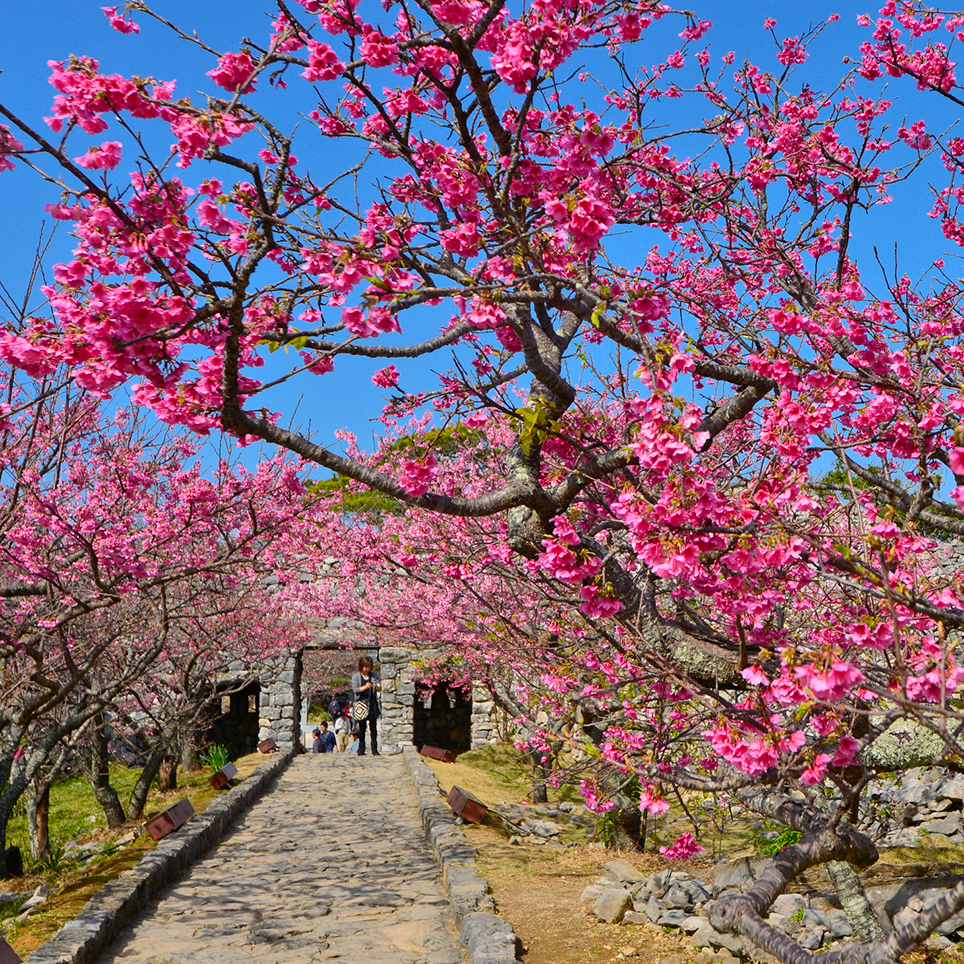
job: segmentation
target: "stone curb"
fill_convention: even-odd
[[[159,891],[178,880],[197,858],[219,841],[238,815],[251,805],[292,760],[293,754],[288,752],[258,767],[242,784],[215,800],[201,813],[191,818],[181,829],[160,841],[154,849],[146,853],[137,865],[106,884],[92,897],[78,917],[66,923],[54,937],[41,945],[29,955],[29,964],[87,964],[124,929],[133,917],[142,910]]]
[[[469,964],[513,964],[516,960],[517,938],[511,926],[494,913],[495,906],[486,883],[477,872],[475,865],[476,848],[469,845],[462,830],[455,823],[455,815],[441,797],[438,781],[430,769],[422,760],[413,746],[405,746],[402,753],[416,792],[423,825],[430,845],[441,870],[443,885],[448,894],[458,924],[463,945],[467,948]]]

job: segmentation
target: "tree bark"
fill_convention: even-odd
[[[548,803],[548,799],[547,786],[546,782],[549,776],[549,769],[542,764],[543,751],[537,749],[529,752],[529,758],[534,770],[536,777],[529,794],[530,800],[534,803],[544,804]]]
[[[125,823],[125,815],[116,790],[110,782],[109,751],[107,736],[101,719],[96,721],[91,735],[92,749],[88,765],[85,769],[85,775],[96,799],[103,811],[109,828],[114,830]]]
[[[760,812],[776,818],[806,834],[799,842],[772,857],[755,883],[745,894],[709,903],[707,913],[711,925],[719,931],[743,935],[764,951],[785,964],[894,964],[941,924],[964,908],[964,882],[957,884],[918,914],[912,922],[875,940],[851,944],[839,950],[813,954],[763,920],[763,916],[792,879],[813,865],[843,862],[855,869],[870,867],[877,859],[877,852],[870,838],[844,823],[835,823],[831,815],[802,804],[764,787],[739,789],[738,796]],[[856,903],[867,900],[857,881]],[[846,873],[840,877],[844,887],[854,892]],[[874,926],[864,918],[863,923],[870,932]]]
[[[838,897],[852,927],[857,940],[865,943],[879,940],[884,937],[884,932],[876,913],[867,896],[861,881],[850,864],[838,861],[828,861],[826,868]]]
[[[101,759],[99,756],[91,761],[91,769],[86,773],[87,781],[94,793],[94,798],[104,812],[104,816],[107,821],[107,826],[113,831],[124,824],[124,809],[121,805],[120,798],[110,781],[110,765],[106,756]]]
[[[35,864],[49,858],[51,854],[49,836],[49,801],[51,781],[44,781],[37,787],[31,787],[26,796],[26,804],[30,841],[31,859]]]
[[[96,781],[88,775],[88,781],[91,786],[94,796],[104,813],[108,828],[113,829],[121,827],[125,822],[125,814],[116,790],[109,782],[109,777],[105,782]]]
[[[137,821],[142,817],[148,794],[151,786],[164,758],[168,753],[168,747],[167,740],[162,736],[152,751],[131,793],[127,807],[126,816],[129,821]]]
[[[159,767],[158,774],[158,788],[160,792],[168,792],[177,789],[177,773],[178,761],[176,756],[168,754],[164,756]]]

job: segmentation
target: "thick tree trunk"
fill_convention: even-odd
[[[107,737],[102,726],[97,726],[92,732],[92,750],[88,768],[85,773],[96,800],[104,812],[108,828],[115,829],[123,825],[125,821],[125,815],[116,790],[110,782],[109,753]]]
[[[838,897],[852,927],[857,940],[865,943],[878,940],[884,937],[884,931],[877,916],[855,871],[848,863],[837,861],[828,861],[826,868]]]
[[[125,814],[116,790],[108,780],[102,783],[96,782],[89,778],[94,796],[104,813],[109,829],[115,829],[125,824]]]
[[[846,824],[835,824],[832,816],[793,800],[764,786],[740,788],[736,793],[745,804],[802,832],[804,836],[798,843],[781,851],[769,860],[754,884],[742,895],[719,900],[707,905],[709,922],[719,931],[741,934],[784,964],[893,964],[942,923],[964,908],[964,884],[957,884],[927,908],[922,909],[913,921],[892,933],[817,955],[812,953],[769,925],[763,918],[777,896],[784,891],[791,880],[810,867],[825,863],[842,891],[848,913],[852,912],[868,934],[874,932],[874,923],[867,918],[873,911],[862,905],[867,901],[858,880],[849,879],[854,870],[871,866],[877,859],[877,849],[868,837]],[[840,863],[849,869],[841,871]]]
[[[167,741],[161,738],[151,753],[131,793],[127,807],[126,816],[129,821],[137,821],[142,817],[148,794],[152,783],[168,751]]]
[[[548,803],[547,782],[550,773],[549,769],[542,762],[543,754],[542,750],[534,750],[529,753],[529,758],[534,770],[536,778],[529,794],[530,802],[542,804]]]
[[[166,755],[161,762],[158,772],[158,791],[165,792],[177,789],[177,773],[178,761],[176,755]]]
[[[35,864],[49,858],[51,854],[49,836],[49,800],[51,783],[45,780],[38,788],[31,788],[26,795],[26,804],[30,841],[31,859]]]

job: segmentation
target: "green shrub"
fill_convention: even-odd
[[[756,852],[759,857],[771,857],[787,847],[794,845],[802,838],[802,834],[798,831],[777,823],[766,821],[757,831],[750,835],[747,842]]]
[[[200,759],[203,765],[209,767],[212,772],[219,772],[230,760],[230,755],[227,747],[220,744],[213,744],[201,752]]]

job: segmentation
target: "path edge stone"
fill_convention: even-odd
[[[478,873],[475,863],[476,849],[469,844],[463,832],[456,824],[456,817],[442,797],[437,779],[431,770],[422,760],[414,746],[403,746],[403,757],[417,796],[422,823],[430,846],[441,870],[443,887],[448,895],[459,929],[461,941],[467,949],[469,964],[514,964],[517,960],[518,939],[511,925],[494,913],[495,905],[486,882]]]
[[[180,879],[200,856],[221,840],[236,818],[261,796],[293,759],[293,752],[279,754],[260,766],[236,788],[218,797],[201,813],[194,816],[176,832],[163,839],[132,868],[99,889],[77,917],[65,924],[56,935],[28,955],[28,964],[89,964],[161,890]]]

